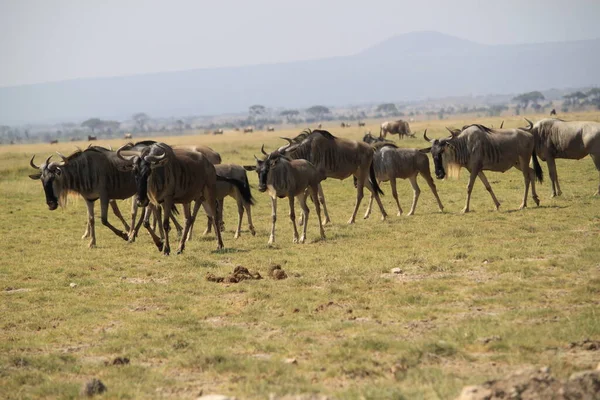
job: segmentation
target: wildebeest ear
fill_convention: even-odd
[[[39,173],[35,174],[29,175],[29,179],[30,178],[34,180],[37,180],[41,178],[41,173]]]
[[[254,171],[256,170],[256,166],[254,165],[247,165],[243,166],[244,169],[248,171]]]
[[[420,149],[418,150],[422,153],[430,153],[431,151],[431,147],[427,147],[429,148]]]

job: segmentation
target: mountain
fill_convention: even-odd
[[[600,39],[536,44],[502,45],[485,45],[434,32],[416,32],[391,38],[351,56],[276,64],[205,69],[108,78],[88,79],[0,88],[0,124],[78,120],[92,117],[124,119],[136,112],[143,111],[154,117],[192,115],[206,115],[246,111],[251,104],[293,108],[306,107],[316,104],[336,105],[417,100],[453,96],[515,93],[553,88],[594,86],[600,84]]]

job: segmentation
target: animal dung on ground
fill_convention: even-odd
[[[280,280],[285,279],[288,277],[286,273],[281,267],[280,265],[271,265],[269,268],[269,276],[276,280]]]
[[[107,365],[128,365],[130,362],[129,358],[125,357],[117,357],[109,364],[110,363],[106,362]]]
[[[207,273],[206,278],[208,281],[220,283],[238,283],[244,280],[258,280],[263,279],[259,272],[252,273],[246,268],[242,266],[236,266],[232,274],[228,276],[224,277],[218,277],[211,273]]]

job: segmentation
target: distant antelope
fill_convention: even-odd
[[[88,141],[95,141],[97,140],[97,136],[88,135]]]

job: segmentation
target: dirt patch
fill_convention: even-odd
[[[117,366],[126,365],[130,364],[130,359],[126,357],[117,357],[111,362],[106,361],[105,364],[106,365],[112,365]]]
[[[209,282],[224,283],[238,283],[245,280],[258,280],[263,279],[259,272],[252,273],[246,268],[242,266],[236,266],[232,274],[228,276],[224,277],[219,277],[211,273],[207,273],[206,278]]]
[[[569,348],[572,349],[578,349],[590,351],[596,351],[600,350],[600,341],[594,340],[586,339],[580,342],[574,342],[570,343]]]
[[[579,372],[574,374],[566,381],[559,380],[551,375],[549,368],[545,367],[541,369],[524,369],[502,379],[488,381],[481,385],[468,386],[463,389],[457,400],[485,400],[508,399],[529,400],[558,399],[571,399],[590,400],[597,399],[600,392],[600,370]]]

